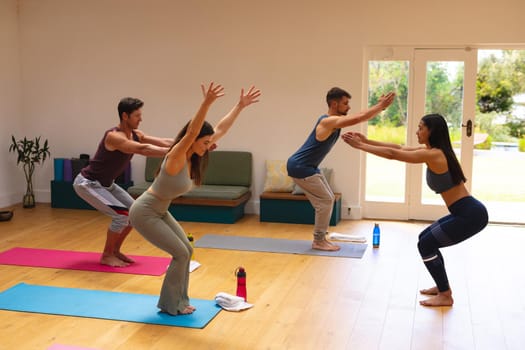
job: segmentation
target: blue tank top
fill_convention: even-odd
[[[155,178],[151,186],[154,192],[164,199],[171,200],[176,198],[190,191],[193,185],[188,169],[188,164],[186,163],[182,170],[178,173],[174,175],[170,175],[165,171],[166,157],[162,163],[158,174]]]
[[[453,183],[453,180],[449,171],[441,174],[437,174],[433,172],[427,167],[426,176],[426,180],[428,185],[431,189],[437,193],[442,193],[457,185]]]
[[[329,116],[325,114],[318,119],[312,131],[305,142],[287,161],[287,167],[288,175],[295,178],[305,178],[320,173],[319,166],[322,161],[333,147],[340,135],[341,129],[336,129],[325,141],[318,141],[316,138],[316,129],[318,125],[323,119]]]

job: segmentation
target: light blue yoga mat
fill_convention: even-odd
[[[196,241],[195,247],[202,248],[208,248],[232,250],[266,252],[292,254],[312,255],[336,257],[355,258],[361,258],[366,250],[368,244],[335,242],[342,248],[338,251],[324,251],[311,249],[312,241],[279,239],[251,237],[231,236],[208,234]]]
[[[222,309],[213,301],[208,300],[192,299],[190,303],[198,309],[192,314],[174,316],[159,312],[157,306],[158,296],[95,290],[35,285],[20,283],[0,293],[0,309],[15,311],[95,318],[161,325],[195,328],[204,328]]]

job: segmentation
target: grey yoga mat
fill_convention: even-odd
[[[211,234],[207,234],[195,242],[195,247],[204,248],[250,251],[309,255],[352,258],[362,258],[367,247],[367,244],[346,243],[336,242],[342,248],[338,251],[325,251],[315,250],[311,248],[311,241],[251,237],[231,236]]]

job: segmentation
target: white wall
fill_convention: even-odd
[[[264,184],[264,160],[269,159],[285,159],[301,145],[318,116],[327,111],[324,100],[326,92],[331,86],[340,86],[352,92],[352,111],[361,110],[363,51],[367,45],[395,45],[444,46],[501,43],[524,43],[525,29],[521,24],[525,6],[523,0],[503,0],[496,2],[475,0],[430,2],[417,0],[392,1],[307,0],[247,2],[235,0],[172,1],[168,0],[20,0],[20,39],[22,75],[22,115],[28,136],[41,135],[50,140],[53,157],[69,157],[84,153],[93,154],[104,130],[118,123],[116,104],[121,97],[128,95],[142,98],[145,102],[142,130],[158,136],[174,136],[196,109],[201,98],[199,84],[212,80],[222,83],[229,93],[212,107],[209,119],[214,123],[236,102],[240,88],[254,83],[264,91],[260,104],[248,108],[229,134],[220,143],[221,149],[249,150],[254,154],[255,186],[251,211],[257,208],[258,196]],[[335,189],[342,192],[345,205],[359,205],[358,153],[339,143],[323,164],[335,168]],[[37,201],[49,201],[49,183],[53,175],[52,162],[47,162],[36,174]],[[142,180],[143,159],[137,155],[133,161],[135,181]]]
[[[16,138],[22,134],[22,125],[20,111],[21,98],[20,87],[20,68],[17,0],[0,0],[0,208],[6,207],[14,203],[21,202],[25,188],[22,169],[16,167],[16,157],[14,153],[9,153],[8,150],[11,143],[11,135],[14,134]]]

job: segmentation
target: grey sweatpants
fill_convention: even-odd
[[[73,184],[74,189],[81,198],[99,211],[111,217],[112,221],[109,227],[109,230],[116,233],[121,233],[129,224],[128,211],[134,200],[129,193],[115,183],[108,187],[102,186],[99,181],[89,180],[79,173],[76,177]]]
[[[159,301],[157,306],[163,311],[175,315],[179,312],[183,311],[189,304],[188,290],[189,280],[189,267],[193,249],[183,229],[168,211],[171,200],[160,200],[148,192],[144,192],[140,197],[136,199],[130,209],[130,220],[132,225],[143,237],[154,245],[171,255],[172,259],[165,276],[161,290]]]
[[[328,229],[332,213],[335,197],[325,177],[321,174],[315,174],[313,175],[302,179],[296,178],[292,178],[297,185],[304,190],[306,196],[312,205],[315,211],[314,240],[324,240]]]

